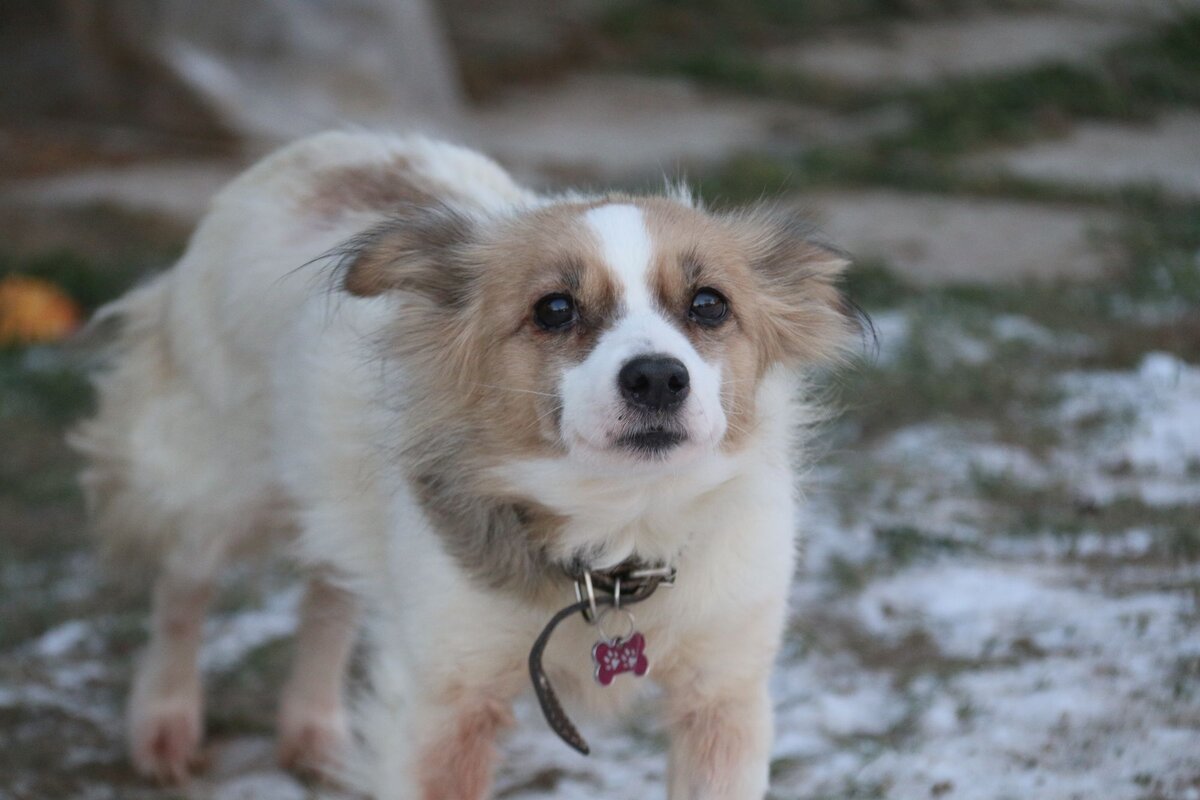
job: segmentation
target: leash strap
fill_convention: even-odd
[[[590,747],[566,714],[543,668],[542,659],[545,649],[554,630],[562,621],[589,608],[591,604],[587,599],[575,603],[561,610],[554,615],[534,642],[529,655],[528,666],[534,690],[545,718],[551,729],[569,746],[583,755],[589,755]],[[597,599],[597,603],[610,604],[610,602]]]

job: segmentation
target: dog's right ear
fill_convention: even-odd
[[[391,219],[360,235],[341,248],[339,266],[341,286],[352,295],[370,297],[393,291],[413,293],[440,305],[458,306],[463,302],[469,282],[469,268],[463,254],[475,230],[475,222],[463,213],[444,205],[405,208]]]

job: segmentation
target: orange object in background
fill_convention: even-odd
[[[77,329],[81,321],[82,313],[78,305],[56,285],[41,279],[17,275],[10,275],[0,279],[0,346],[61,340]]]

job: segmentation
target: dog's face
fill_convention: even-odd
[[[361,296],[397,289],[416,296],[400,310],[395,345],[426,372],[428,413],[472,420],[478,446],[496,456],[555,456],[598,465],[675,464],[723,449],[734,449],[755,429],[755,389],[771,366],[825,360],[841,352],[854,323],[835,284],[845,263],[840,256],[812,242],[793,220],[760,212],[717,216],[664,197],[550,205],[503,220],[477,220],[447,209],[427,209],[372,232],[352,249],[345,277],[346,289]]]
[[[586,268],[596,272],[610,301],[602,309],[591,346],[561,360],[554,371],[555,390],[561,402],[560,435],[568,447],[585,455],[622,458],[670,458],[686,451],[712,449],[725,434],[729,423],[722,402],[722,375],[727,359],[722,347],[710,348],[706,359],[697,348],[715,341],[719,328],[732,324],[726,281],[695,275],[682,286],[682,274],[696,258],[686,253],[669,253],[665,242],[654,243],[643,208],[629,204],[607,204],[586,210],[580,218],[587,244]],[[556,291],[539,299],[534,307],[535,324],[551,335],[572,330],[583,318],[574,312],[578,303],[568,291]]]

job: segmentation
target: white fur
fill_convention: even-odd
[[[623,288],[622,300],[630,310],[641,310],[649,308],[652,304],[650,291],[647,281],[652,253],[651,241],[640,208],[630,204],[615,204],[609,203],[594,208],[584,213],[584,220],[599,241],[603,258],[614,272]]]
[[[381,800],[421,799],[416,776],[425,749],[454,728],[457,713],[483,698],[502,705],[527,688],[524,657],[553,608],[530,605],[488,589],[467,575],[446,552],[389,454],[407,424],[383,403],[376,343],[403,300],[332,297],[300,267],[371,223],[371,214],[351,213],[329,225],[315,225],[295,208],[316,169],[404,157],[449,199],[496,214],[548,202],[516,186],[498,167],[474,153],[436,142],[361,134],[329,134],[300,142],[257,165],[219,195],[178,265],[122,308],[136,331],[115,371],[101,381],[102,416],[81,431],[78,442],[95,459],[86,481],[140,511],[125,514],[141,523],[129,536],[161,539],[171,554],[227,552],[265,526],[295,527],[303,559],[347,577],[366,603],[371,695],[359,704],[356,722],[366,744],[349,773],[360,789]],[[718,365],[708,364],[652,303],[646,275],[654,247],[637,207],[605,204],[585,216],[624,289],[625,317],[600,340],[589,358],[564,375],[565,425],[583,450],[561,459],[511,461],[498,475],[569,520],[557,547],[563,556],[593,546],[605,567],[634,553],[678,566],[678,584],[637,608],[638,628],[647,636],[653,676],[665,687],[668,708],[676,708],[670,796],[676,800],[749,800],[765,793],[770,736],[766,682],[781,633],[794,556],[791,438],[798,419],[794,377],[779,371],[762,382],[757,399],[761,423],[738,455],[720,455],[714,447],[725,432]],[[687,454],[663,463],[606,462],[593,457],[616,405],[615,373],[630,356],[649,352],[673,354],[687,365],[693,385],[685,413],[692,440]],[[549,673],[570,709],[611,712],[628,706],[644,686],[628,679],[602,689],[592,680],[589,654],[597,633],[577,618],[564,623],[546,653]],[[719,765],[721,780],[707,780],[701,743],[725,731],[744,746]],[[206,554],[203,566],[183,568],[210,578],[219,558]],[[573,599],[564,581],[561,605]]]

